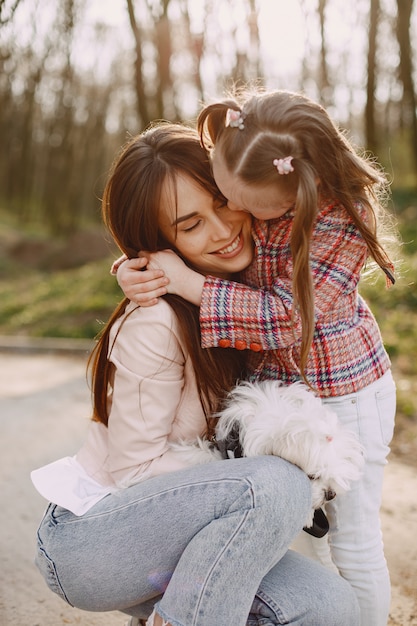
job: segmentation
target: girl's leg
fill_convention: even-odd
[[[382,493],[383,471],[389,451],[389,444],[392,438],[395,414],[395,385],[389,372],[380,379],[360,392],[342,398],[324,402],[337,412],[342,423],[352,430],[356,431],[365,450],[366,463],[361,480],[353,483],[351,491],[337,497],[326,505],[330,526],[329,540],[333,560],[343,577],[351,583],[357,595],[361,610],[361,626],[386,626],[388,618],[390,602],[390,586],[389,575],[384,554],[380,520],[380,512]]]
[[[264,576],[283,557],[292,539],[302,527],[311,502],[310,484],[304,473],[294,466],[276,457],[259,457],[212,463],[154,478],[106,497],[80,518],[60,507],[51,506],[39,529],[39,549],[37,562],[51,588],[71,604],[89,611],[128,610],[160,594],[164,594],[158,607],[162,617],[175,626],[212,626],[216,624],[244,625],[257,589]]]

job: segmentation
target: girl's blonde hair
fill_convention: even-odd
[[[250,94],[243,92],[220,102],[208,105],[200,112],[197,125],[202,143],[206,149],[220,154],[229,172],[246,183],[258,186],[261,194],[262,186],[275,184],[279,188],[293,193],[296,198],[295,213],[290,242],[293,264],[293,280],[294,311],[299,311],[302,327],[300,370],[303,377],[314,332],[314,293],[309,261],[311,235],[316,219],[320,199],[337,200],[344,208],[366,242],[369,254],[382,269],[393,284],[393,266],[389,256],[381,242],[380,227],[386,214],[380,198],[387,195],[388,185],[382,172],[371,160],[359,155],[344,135],[335,125],[324,108],[302,94],[285,91]],[[293,173],[279,176],[272,161],[292,156]],[[240,127],[229,123],[230,109],[239,112]],[[366,210],[366,221],[361,216],[358,207]]]

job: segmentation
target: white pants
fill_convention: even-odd
[[[303,532],[292,545],[294,549],[321,562],[331,568],[337,568],[341,575],[350,582],[356,593],[361,609],[361,626],[386,626],[390,607],[390,579],[384,554],[380,520],[380,512],[382,493],[383,472],[393,433],[396,407],[396,394],[391,372],[387,372],[384,376],[359,392],[336,398],[322,399],[324,403],[337,413],[341,422],[352,431],[356,432],[365,451],[366,464],[361,479],[353,484],[350,491],[337,497],[326,505],[326,513],[329,519],[330,532],[324,539],[317,539]]]

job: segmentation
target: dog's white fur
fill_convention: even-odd
[[[311,526],[314,511],[336,494],[349,490],[351,481],[359,479],[364,462],[363,450],[355,434],[341,425],[336,414],[328,408],[301,382],[286,387],[279,381],[266,381],[257,383],[244,382],[236,386],[229,394],[225,408],[220,412],[216,432],[217,440],[226,439],[233,429],[238,429],[243,456],[277,455],[300,467],[312,480],[312,509],[305,525]],[[187,463],[198,464],[222,458],[220,453],[207,441],[200,439],[192,444],[171,444],[172,449]]]

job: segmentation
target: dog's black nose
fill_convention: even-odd
[[[334,490],[328,489],[330,490],[326,490],[324,496],[325,494],[325,500],[328,501],[329,501],[335,498],[336,496],[336,492],[332,491]]]

